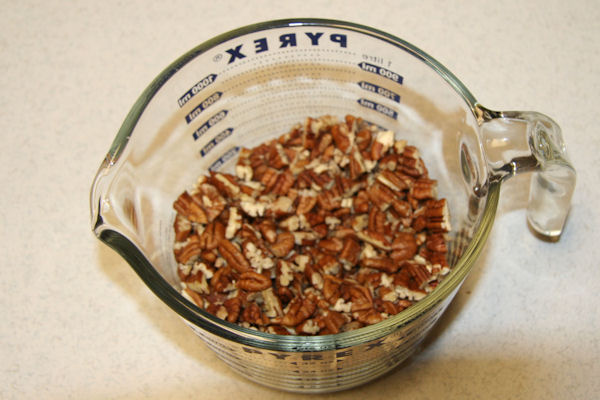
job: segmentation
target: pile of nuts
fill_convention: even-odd
[[[348,114],[343,121],[331,116],[309,118],[282,136],[251,149],[241,149],[234,175],[216,172],[200,177],[192,188],[182,193],[172,205],[176,211],[174,253],[184,296],[206,311],[232,323],[275,334],[316,335],[333,334],[377,323],[405,309],[434,289],[442,277],[448,273],[446,234],[450,229],[446,199],[436,199],[436,181],[431,179],[417,148],[395,138],[393,132],[380,129]]]

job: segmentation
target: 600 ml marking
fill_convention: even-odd
[[[223,120],[228,113],[228,110],[225,109],[220,111],[214,115],[210,118],[195,131],[194,130],[193,136],[194,140],[197,140],[205,134],[208,130],[219,122]]]
[[[207,76],[199,81],[182,96],[178,99],[178,103],[179,107],[182,107],[198,93],[202,90],[207,87],[215,81],[218,76],[214,73]]]
[[[203,157],[207,154],[215,147],[221,142],[231,135],[233,132],[233,128],[228,128],[218,134],[203,147],[200,151],[201,156]]]
[[[237,146],[230,149],[226,152],[209,167],[209,171],[216,171],[220,169],[225,163],[234,157],[239,153],[240,149],[241,148]]]
[[[185,118],[188,124],[191,122],[203,111],[220,99],[222,95],[222,92],[218,91],[208,97],[204,100],[189,113]]]
[[[361,81],[357,84],[363,89],[378,94],[395,102],[400,103],[400,95],[384,87],[379,86],[365,81]]]
[[[396,73],[385,68],[372,64],[366,62],[362,62],[357,65],[364,71],[376,74],[391,80],[399,84],[403,84],[403,77]]]
[[[356,101],[362,106],[374,110],[391,118],[397,119],[398,115],[397,111],[394,110],[386,106],[370,100],[361,98]]]

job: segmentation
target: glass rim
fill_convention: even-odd
[[[176,72],[189,62],[208,50],[224,42],[249,34],[265,30],[288,27],[321,26],[348,30],[378,38],[412,54],[430,67],[452,86],[470,107],[474,116],[477,117],[479,107],[473,95],[447,68],[423,51],[398,37],[368,26],[339,20],[312,18],[295,18],[266,21],[241,27],[219,35],[200,44],[175,60],[155,78],[141,94],[127,115],[110,147],[109,151],[94,180],[91,192],[92,227],[98,238],[112,248],[126,260],[155,295],[186,321],[210,333],[241,344],[268,350],[289,352],[322,351],[350,347],[378,339],[408,324],[433,309],[461,285],[482,250],[493,223],[498,202],[500,182],[490,182],[481,219],[462,255],[448,274],[434,290],[409,308],[381,322],[351,331],[321,336],[283,335],[272,334],[243,327],[218,318],[201,309],[186,299],[160,275],[140,249],[122,234],[103,224],[97,194],[99,180],[119,159],[140,117],[151,100],[160,89]]]

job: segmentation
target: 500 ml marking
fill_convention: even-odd
[[[379,86],[365,81],[361,81],[357,84],[363,89],[378,94],[384,97],[394,101],[400,104],[400,95],[384,87]]]
[[[214,115],[210,118],[195,131],[194,130],[193,136],[194,140],[198,140],[201,137],[212,127],[225,118],[228,113],[228,110],[224,109]]]
[[[362,62],[357,65],[364,71],[376,74],[391,80],[399,84],[403,84],[403,77],[396,73],[385,68],[372,64],[366,62]]]
[[[356,101],[362,106],[374,110],[391,118],[397,119],[398,113],[394,110],[386,106],[372,101],[364,98],[361,98]]]
[[[233,132],[233,128],[228,128],[218,134],[203,147],[200,151],[201,156],[204,157],[221,142],[231,135]]]
[[[223,93],[218,91],[209,96],[204,100],[189,113],[185,118],[188,124],[194,120],[200,113],[209,107],[220,99]]]
[[[236,156],[239,151],[240,151],[240,147],[237,146],[230,149],[226,152],[209,167],[209,171],[216,171],[220,169],[226,162]]]
[[[215,81],[217,77],[217,75],[213,73],[205,77],[198,82],[191,88],[182,96],[178,100],[178,104],[180,108],[184,106],[189,100],[203,89],[207,87]]]

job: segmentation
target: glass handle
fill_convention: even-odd
[[[533,172],[530,189],[527,213],[527,218],[530,225],[537,233],[550,238],[558,238],[563,231],[576,181],[576,172],[568,158],[560,127],[549,117],[540,113],[515,111],[501,112],[492,111],[481,107],[482,128],[481,130],[483,147],[492,173],[492,179],[504,180],[522,172]]]

